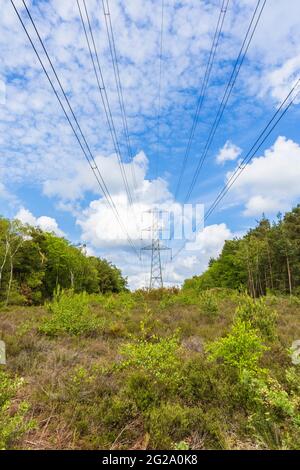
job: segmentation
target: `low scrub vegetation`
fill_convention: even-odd
[[[300,339],[300,304],[289,297],[270,295],[255,300],[244,293],[222,288],[202,291],[191,286],[182,290],[143,291],[100,294],[57,290],[52,300],[43,307],[8,307],[0,311],[1,338],[6,342],[8,361],[1,371],[0,398],[0,443],[2,448],[67,449],[300,449],[300,366],[292,363],[290,349],[293,341]]]
[[[20,378],[12,378],[2,370],[0,370],[0,450],[4,450],[9,447],[19,438],[31,429],[34,429],[34,422],[25,418],[28,413],[29,405],[24,401],[14,403],[18,389],[22,386],[23,380]]]
[[[48,312],[39,328],[39,331],[50,336],[56,336],[64,334],[79,335],[85,335],[94,334],[101,329],[102,323],[100,319],[94,315],[90,308],[90,298],[87,293],[73,293],[73,291],[61,291],[59,288],[54,295],[52,302],[45,305]]]

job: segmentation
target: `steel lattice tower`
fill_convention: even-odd
[[[144,251],[151,251],[151,259],[150,280],[149,287],[150,289],[163,287],[163,282],[161,260],[161,251],[170,250],[167,246],[161,244],[160,237],[160,233],[162,229],[159,224],[160,216],[162,212],[156,209],[147,211],[147,213],[152,214],[152,226],[144,230],[151,231],[152,235],[152,239],[151,244],[146,246],[141,249]]]

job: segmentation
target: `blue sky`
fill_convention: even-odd
[[[141,226],[140,213],[156,205],[166,210],[171,204],[176,212],[184,200],[256,4],[258,0],[229,0],[228,9],[198,124],[177,201],[174,195],[221,4],[221,0],[165,0],[164,13],[160,121],[160,144],[157,139],[161,2],[148,0],[109,1],[133,157],[127,155],[118,98],[103,15],[101,0],[86,0],[96,41],[101,66],[126,172],[135,203],[129,210],[126,193],[101,102],[76,3],[70,0],[35,0],[27,3],[64,87],[121,217],[136,245],[140,246]],[[0,78],[2,85],[0,112],[0,195],[1,213],[64,235],[75,243],[86,243],[89,252],[106,257],[122,268],[132,287],[145,285],[149,274],[149,259],[145,256],[140,263],[122,238],[118,224],[105,202],[92,173],[44,75],[9,0],[1,0],[0,39]],[[226,109],[189,203],[202,203],[208,208],[232,171],[251,147],[260,132],[300,75],[300,3],[296,0],[268,0]],[[300,144],[299,127],[300,107],[297,100],[217,209],[207,221],[192,247],[187,245],[172,263],[167,263],[165,278],[167,283],[178,284],[185,278],[204,271],[210,257],[218,255],[225,240],[244,233],[264,213],[271,218],[298,203],[300,194]],[[16,0],[16,4],[38,48],[42,52],[21,0]],[[174,253],[183,243],[172,242]],[[133,186],[132,169],[135,173],[137,185]],[[139,221],[136,228],[134,213]]]

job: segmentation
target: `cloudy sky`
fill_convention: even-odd
[[[128,152],[101,0],[85,0],[96,45],[106,93],[113,119],[120,155],[116,151],[103,106],[76,1],[70,0],[27,0],[26,4],[35,22],[93,156],[125,228],[138,251],[147,240],[141,241],[141,230],[148,225],[140,214],[154,207],[173,210],[179,214],[201,156],[258,0],[229,0],[222,31],[179,191],[176,190],[222,2],[218,0],[164,0],[164,7],[161,61],[161,0],[108,0],[118,62],[131,148]],[[145,253],[140,261],[127,242],[124,232],[107,202],[62,110],[9,0],[1,0],[0,34],[0,202],[2,216],[13,217],[67,237],[74,243],[86,243],[89,253],[104,256],[122,268],[132,287],[146,285],[149,278],[149,256]],[[300,75],[300,4],[298,0],[267,0],[266,4],[224,113],[188,203],[201,204],[207,209],[285,97]],[[225,239],[243,234],[264,213],[271,218],[300,202],[300,138],[299,129],[300,107],[298,99],[270,135],[223,201],[207,220],[191,244],[174,239],[167,243],[177,255],[171,263],[167,250],[163,255],[165,284],[180,284],[184,278],[203,272],[210,257],[219,254]],[[14,0],[15,4],[33,40],[60,97],[64,99],[21,0]],[[123,181],[130,187],[131,205]],[[80,0],[80,6],[87,27],[84,5]]]

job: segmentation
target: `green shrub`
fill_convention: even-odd
[[[165,309],[171,306],[177,304],[180,298],[178,295],[172,294],[165,294],[159,304],[159,308],[161,309]]]
[[[198,304],[199,300],[199,292],[192,290],[182,290],[173,292],[170,288],[169,290],[165,289],[163,293],[159,306],[162,310],[163,309],[170,307],[174,305],[194,305]]]
[[[69,375],[68,380],[61,391],[63,399],[66,403],[64,420],[67,422],[72,421],[74,427],[77,433],[89,449],[109,448],[122,430],[125,427],[134,420],[137,414],[137,408],[134,401],[129,393],[124,393],[124,388],[121,380],[111,374],[106,374],[104,369],[98,365],[87,368],[80,366],[75,367]],[[59,398],[59,389],[56,394]]]
[[[179,442],[174,445],[174,449],[177,450],[188,450],[190,449],[188,444],[184,441],[181,441]]]
[[[143,298],[145,300],[149,301],[153,300],[155,301],[160,300],[171,295],[175,295],[176,296],[179,292],[179,288],[175,287],[174,287],[169,288],[147,289],[139,289],[135,291],[134,296],[139,299]]]
[[[108,323],[105,329],[105,333],[114,338],[122,337],[126,337],[130,335],[127,331],[125,322],[124,321],[118,320],[116,321],[112,321]]]
[[[72,291],[63,291],[58,290],[54,295],[53,301],[45,306],[50,314],[43,319],[42,325],[40,326],[39,331],[50,336],[57,336],[62,334],[81,335],[88,335],[99,332],[103,327],[103,321],[95,316],[91,311],[89,305],[89,296],[86,292],[79,293],[75,293]]]
[[[227,404],[232,404],[234,392],[234,387],[230,380],[229,374],[224,374],[222,370],[218,365],[201,358],[193,358],[186,362],[183,366],[182,372],[184,379],[181,384],[179,391],[180,396],[186,401],[190,403],[196,404],[200,402],[204,405],[213,404],[218,407],[221,404],[225,408]]]
[[[155,330],[158,330],[161,324],[159,320],[156,318],[154,318],[153,310],[152,312],[146,305],[144,305],[144,313],[143,318],[139,323],[139,328],[138,335],[139,339],[147,340],[151,340],[151,338],[155,338]]]
[[[220,421],[220,413],[204,412],[199,406],[195,407],[189,407],[176,402],[166,402],[157,407],[152,409],[149,415],[148,423],[150,438],[150,445],[157,449],[167,449],[178,448],[176,443],[184,441],[186,446],[195,433],[200,436],[201,446],[205,445],[205,448],[211,448],[218,449],[226,447],[224,436]],[[223,423],[223,428],[226,426]]]
[[[264,373],[256,374],[244,372],[244,376],[243,380],[248,392],[251,401],[252,409],[249,419],[249,426],[258,441],[262,443],[265,447],[273,449],[284,448],[297,448],[300,444],[300,408],[299,395],[287,390],[265,370]]]
[[[21,290],[22,290],[18,284],[17,281],[13,280],[11,286],[11,288],[10,293],[7,301],[7,299],[2,303],[9,305],[17,305],[21,306],[26,304],[26,297],[22,294]]]
[[[294,395],[299,395],[300,397],[300,377],[299,368],[297,367],[291,367],[287,369],[285,373],[287,382],[291,391]]]
[[[217,299],[219,295],[217,291],[211,290],[200,291],[193,289],[189,289],[185,288],[187,289],[183,289],[176,294],[170,292],[165,294],[162,299],[159,305],[163,309],[170,306],[178,304],[181,305],[199,305],[203,312],[209,315],[216,315],[218,311],[218,304]]]
[[[68,408],[64,419],[72,421],[77,437],[80,437],[80,448],[93,449],[110,449],[112,445],[121,432],[124,437],[127,426],[136,418],[136,410],[133,402],[123,396],[116,395],[114,396],[106,396],[99,400],[96,399],[83,402],[77,400],[72,403],[72,409]]]
[[[262,343],[261,339],[258,334],[258,331],[254,329],[251,323],[243,320],[237,317],[229,333],[223,338],[217,340],[209,345],[207,349],[209,353],[209,359],[212,360],[222,359],[224,364],[237,370],[239,376],[241,377],[244,370],[258,370],[258,363],[263,353],[267,348]]]
[[[120,315],[124,316],[124,314],[128,314],[132,310],[136,304],[136,301],[133,295],[129,292],[122,292],[118,294],[113,294],[105,296],[103,300],[103,305],[105,309],[110,312],[115,312]]]
[[[12,405],[12,401],[17,391],[23,383],[22,379],[11,379],[4,371],[0,370],[0,449],[11,448],[12,444],[26,432],[34,427],[34,421],[25,421],[25,416],[30,406],[25,402],[21,402],[18,406],[17,410],[13,413],[11,411]]]
[[[102,408],[102,420],[103,424],[111,430],[116,429],[120,430],[125,426],[134,418],[136,414],[136,410],[134,404],[130,399],[123,396],[116,395],[105,399]]]
[[[255,374],[244,371],[243,381],[247,386],[251,396],[252,396],[258,406],[264,409],[273,410],[273,412],[277,411],[290,416],[294,413],[294,406],[287,393],[279,383],[279,382],[271,377],[266,372],[263,374]]]
[[[68,378],[67,385],[66,383],[66,388],[68,395],[69,399],[73,399],[76,401],[85,401],[85,398],[90,399],[91,394],[93,391],[93,386],[96,379],[96,375],[82,366],[76,366],[72,371]]]
[[[179,299],[180,303],[184,305],[197,305],[199,302],[199,294],[198,292],[191,289],[189,290],[183,290],[180,292]]]
[[[272,340],[276,338],[276,320],[277,316],[276,312],[271,309],[267,304],[265,298],[253,299],[252,297],[245,295],[242,301],[238,307],[236,311],[236,316],[241,319],[250,322],[254,328],[256,328],[260,331],[262,336],[267,339]]]
[[[218,312],[218,304],[215,293],[214,292],[207,290],[200,294],[199,298],[199,302],[201,310],[206,314],[210,316],[217,316]]]
[[[174,336],[166,338],[160,338],[152,337],[150,340],[142,339],[123,345],[120,350],[123,360],[118,366],[119,369],[127,368],[144,372],[147,376],[151,377],[154,382],[162,382],[166,385],[172,387],[176,387],[181,379],[181,363],[179,355],[179,341],[177,336]]]
[[[295,295],[291,295],[289,298],[289,301],[292,306],[299,306],[300,304],[300,297]]]
[[[182,440],[190,434],[191,430],[191,422],[194,417],[194,410],[186,407],[184,407],[177,403],[166,403],[152,410],[149,417],[149,429],[151,446],[160,449],[171,449],[174,445],[174,443]]]
[[[135,371],[129,376],[127,380],[126,395],[132,398],[140,411],[145,412],[152,408],[154,406],[158,404],[165,391],[157,383],[155,384],[152,379],[143,372]]]

